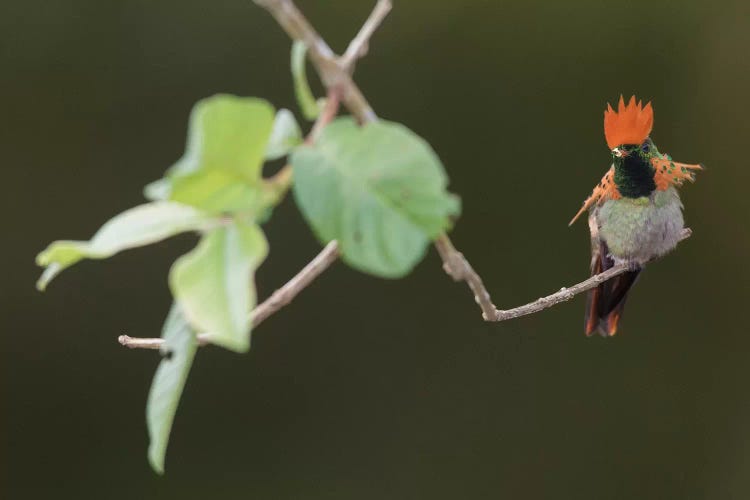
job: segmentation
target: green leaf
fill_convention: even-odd
[[[266,160],[274,160],[280,158],[288,154],[291,149],[302,142],[302,131],[290,110],[282,109],[277,112],[274,122],[271,134],[266,150]]]
[[[241,222],[233,222],[205,234],[195,249],[179,258],[171,268],[169,280],[173,295],[195,330],[209,333],[211,342],[241,353],[249,349],[249,335],[251,324],[249,314],[256,303],[256,294],[253,280],[255,271],[268,254],[268,245],[264,235],[256,224]]]
[[[306,74],[306,53],[307,49],[305,43],[296,39],[293,43],[291,53],[291,70],[293,78],[295,94],[302,113],[305,118],[310,121],[315,120],[320,112],[320,108],[310,88]]]
[[[163,345],[160,349],[162,358],[154,377],[149,394],[146,409],[146,419],[149,438],[148,459],[154,470],[160,474],[164,473],[165,455],[172,426],[176,412],[197,348],[196,336],[177,305],[173,303],[162,330]]]
[[[264,204],[262,197],[262,190],[257,186],[250,186],[232,173],[223,171],[204,171],[180,177],[173,180],[170,198],[177,202],[198,207],[202,210],[212,214],[233,213],[244,211],[260,211]]]
[[[85,258],[100,259],[109,257],[120,251],[153,243],[185,231],[204,229],[213,222],[210,218],[190,206],[166,201],[159,201],[134,207],[112,218],[101,227],[90,241],[55,241],[36,256],[36,264],[47,267],[37,283],[37,288],[43,290],[54,277],[66,268]]]
[[[328,125],[315,145],[298,147],[291,156],[294,177],[293,190],[298,205],[320,240],[324,243],[334,239],[339,241],[343,259],[354,268],[383,277],[399,277],[405,275],[421,260],[430,241],[449,228],[452,216],[458,215],[460,207],[459,199],[446,191],[447,177],[437,156],[426,142],[402,125],[381,121],[359,128],[351,118],[341,118]]]
[[[259,183],[267,143],[272,129],[274,117],[274,108],[267,100],[220,94],[199,101],[194,107],[190,119],[188,141],[185,157],[178,168],[183,171],[214,170],[230,171],[244,178],[250,183]]]
[[[262,168],[268,143],[274,123],[274,107],[263,99],[239,97],[221,94],[200,101],[194,106],[190,117],[186,150],[185,155],[167,171],[165,177],[146,186],[145,195],[150,199],[169,199],[194,206],[212,213],[229,212],[247,209],[256,205],[262,182]]]

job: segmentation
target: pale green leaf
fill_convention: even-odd
[[[291,149],[302,142],[302,132],[293,114],[288,109],[280,109],[277,113],[275,118],[271,135],[269,139],[266,151],[266,160],[274,160],[280,158],[288,154]]]
[[[162,359],[155,374],[149,394],[146,409],[146,419],[149,438],[148,459],[154,470],[160,474],[164,473],[165,455],[172,426],[176,412],[197,348],[196,334],[187,322],[178,305],[174,303],[170,310],[162,330],[162,336],[164,343],[161,348]]]
[[[261,168],[265,154],[266,146],[272,129],[274,118],[274,108],[268,101],[261,99],[220,94],[199,101],[194,107],[190,118],[188,140],[186,155],[176,168],[180,174],[202,170],[219,170],[232,172],[255,184],[260,180]]]
[[[451,226],[451,218],[460,212],[459,199],[446,191],[447,177],[437,156],[426,142],[402,125],[381,121],[359,128],[352,119],[342,118],[329,124],[314,145],[297,147],[291,157],[294,175],[293,191],[297,202],[314,231],[323,243],[338,239],[344,260],[353,267],[382,277],[399,277],[407,274],[422,257],[429,242]]]
[[[250,186],[237,176],[230,172],[215,170],[217,171],[203,171],[175,178],[172,182],[171,199],[180,203],[189,204],[209,213],[215,214],[224,212],[231,213],[250,210],[261,204],[261,189],[257,186]]]
[[[296,39],[293,43],[291,53],[291,69],[294,85],[295,94],[302,113],[305,118],[311,121],[316,119],[320,112],[320,108],[310,88],[306,74],[306,53],[307,49],[305,43]]]
[[[185,155],[167,171],[165,177],[146,186],[145,194],[148,199],[169,199],[194,206],[212,213],[239,211],[258,203],[253,198],[258,196],[262,182],[262,168],[274,121],[274,107],[264,99],[239,97],[221,94],[200,101],[194,106],[190,117]]]
[[[256,303],[256,293],[254,283],[254,272],[267,256],[268,245],[264,235],[258,225],[241,222],[232,222],[206,233],[196,248],[176,261],[170,272],[169,282],[173,295],[191,324],[196,331],[208,332],[211,342],[239,352],[247,351],[249,347],[249,335],[251,324],[249,313]]]
[[[37,283],[38,289],[43,290],[52,279],[63,270],[85,258],[100,259],[109,257],[120,251],[153,243],[182,232],[202,229],[211,225],[211,219],[192,207],[168,201],[157,201],[132,208],[114,217],[104,224],[89,241],[55,241],[37,256],[36,263],[47,268]]]

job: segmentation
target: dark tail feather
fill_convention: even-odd
[[[614,335],[616,331],[623,312],[628,292],[635,282],[641,271],[640,268],[632,271],[628,271],[611,279],[588,292],[585,319],[585,335],[590,336],[596,332],[605,337]],[[606,242],[596,239],[592,250],[591,275],[599,274],[609,269],[614,265],[614,261],[608,255],[609,251]]]
[[[586,311],[585,316],[585,332],[586,336],[590,336],[598,329],[599,323],[599,317],[598,312],[602,294],[607,283],[606,282],[590,290],[587,295]],[[605,259],[600,258],[601,253],[593,257],[591,267],[591,276],[602,273],[604,265],[606,265]],[[606,256],[606,252],[602,255]]]
[[[639,269],[632,271],[628,271],[610,280],[612,283],[609,295],[603,299],[600,304],[601,308],[599,312],[600,317],[599,330],[600,334],[604,336],[611,336],[615,334],[620,320],[622,316],[628,293],[631,288],[636,282],[641,270]]]
[[[589,292],[587,304],[586,319],[586,332],[588,336],[596,332],[605,337],[612,336],[616,333],[619,322],[622,316],[628,293],[640,274],[641,270],[636,270],[623,273],[602,284]]]

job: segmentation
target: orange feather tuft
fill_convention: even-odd
[[[573,224],[578,217],[589,208],[596,203],[603,202],[610,199],[619,199],[621,196],[614,181],[614,166],[612,166],[608,172],[604,176],[598,185],[593,189],[592,193],[584,202],[582,207],[569,223],[569,226]]]
[[[687,164],[672,161],[668,155],[661,155],[661,158],[653,158],[651,162],[655,169],[654,178],[657,190],[663,191],[667,189],[671,186],[681,186],[685,179],[693,183],[695,179],[695,175],[694,171],[703,169],[703,166],[699,164]]]
[[[617,112],[608,104],[604,114],[604,122],[605,138],[610,149],[625,144],[635,144],[640,145],[649,135],[653,126],[653,109],[649,101],[644,108],[641,101],[636,102],[635,96],[631,97],[629,103],[625,105],[623,97],[620,96]]]

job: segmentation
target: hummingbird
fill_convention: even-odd
[[[611,279],[588,292],[585,319],[585,335],[590,336],[596,332],[605,337],[614,336],[623,313],[628,293],[647,262],[671,251],[680,241],[684,229],[683,206],[676,188],[686,180],[694,182],[696,171],[704,169],[702,165],[675,162],[669,155],[660,153],[650,137],[653,125],[653,108],[650,102],[644,105],[633,96],[626,105],[621,95],[616,112],[609,103],[604,113],[604,128],[605,138],[612,155],[612,165],[568,225],[573,224],[584,211],[589,210],[588,223],[591,235],[591,275],[598,274],[618,264],[626,264],[630,270]]]

